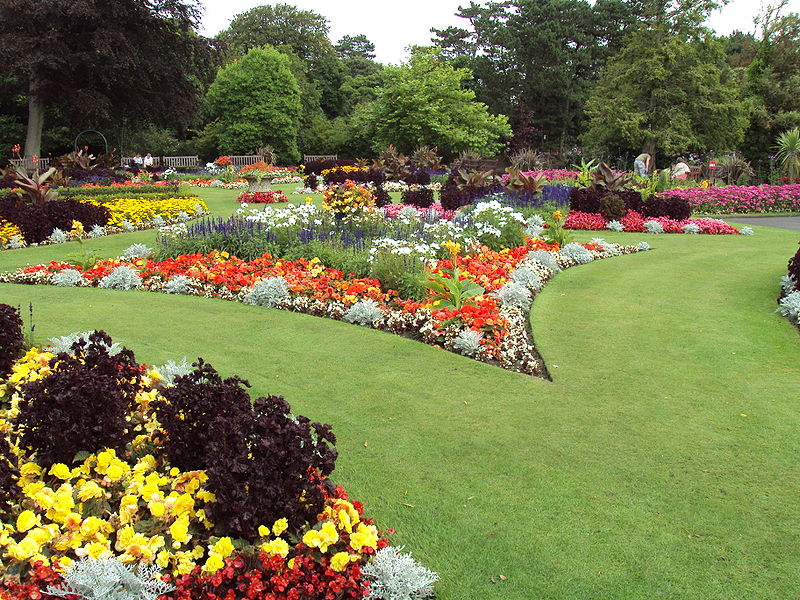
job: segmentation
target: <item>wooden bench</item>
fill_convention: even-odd
[[[27,157],[22,159],[10,159],[9,161],[11,165],[17,168],[22,167],[28,169],[33,169],[34,166],[32,158]],[[48,169],[50,162],[50,158],[39,158],[37,167],[39,171],[44,171]]]
[[[467,160],[462,163],[462,169],[471,173],[474,172],[480,172],[491,171],[494,173],[504,173],[506,167],[505,162],[501,159],[482,159],[480,160]]]
[[[304,164],[309,162],[316,161],[321,161],[325,160],[334,161],[338,160],[338,155],[334,154],[332,155],[304,155],[303,160]]]
[[[232,155],[228,158],[230,158],[234,166],[239,167],[251,165],[263,160],[263,155],[238,155],[234,156]]]

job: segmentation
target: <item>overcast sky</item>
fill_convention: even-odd
[[[426,45],[430,43],[432,27],[443,28],[452,25],[463,25],[465,21],[454,16],[460,4],[468,4],[468,0],[402,0],[398,2],[379,2],[375,0],[283,0],[301,9],[312,10],[326,17],[330,25],[330,38],[334,43],[344,35],[365,34],[376,46],[377,61],[396,64],[407,58],[406,47],[410,45]],[[226,28],[234,16],[256,6],[275,3],[261,0],[202,0],[205,7],[202,34],[212,36]],[[728,34],[734,30],[753,31],[753,18],[759,11],[761,0],[732,0],[722,11],[712,15],[708,25],[721,34]],[[800,0],[790,0],[789,10],[800,12]]]

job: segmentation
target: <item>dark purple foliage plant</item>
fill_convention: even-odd
[[[22,356],[24,347],[23,324],[17,308],[4,304],[0,304],[0,381],[4,379],[10,374],[14,362]]]

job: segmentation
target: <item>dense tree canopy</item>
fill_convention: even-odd
[[[231,154],[252,154],[260,147],[269,143],[276,151],[283,162],[297,162],[300,158],[297,142],[299,121],[301,111],[300,90],[290,68],[289,58],[271,47],[252,48],[245,56],[220,69],[216,78],[209,88],[206,98],[209,116],[218,119],[217,138],[220,151]]]
[[[199,17],[195,0],[176,0],[156,3],[146,0],[75,0],[68,2],[57,0],[4,0],[0,5],[0,64],[24,84],[29,109],[25,155],[39,154],[45,110],[55,104],[78,127],[108,122],[125,114],[131,117],[141,116],[174,125],[186,124],[195,116],[204,79],[208,77],[212,63],[209,44],[192,31]]]
[[[748,106],[739,97],[735,79],[727,65],[721,43],[712,39],[690,39],[680,33],[671,33],[666,25],[647,25],[631,36],[622,51],[610,60],[586,105],[589,120],[584,139],[585,145],[594,150],[611,149],[618,152],[644,150],[654,155],[658,152],[672,154],[694,151],[733,149],[741,141],[748,121]]]
[[[462,83],[471,76],[468,69],[456,69],[445,60],[439,51],[431,49],[416,49],[406,65],[386,67],[384,71],[385,85],[380,89],[378,99],[369,108],[365,121],[373,137],[373,148],[377,150],[394,143],[400,151],[410,152],[419,145],[437,146],[444,152],[454,153],[469,149],[493,156],[503,145],[503,138],[510,134],[507,117],[500,115],[490,115],[485,104],[476,102],[474,92],[464,89]]]

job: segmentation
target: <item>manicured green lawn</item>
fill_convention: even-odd
[[[298,413],[333,424],[341,457],[334,475],[382,526],[398,529],[393,539],[442,576],[438,589],[441,600],[504,599],[779,599],[795,597],[800,579],[798,471],[800,404],[800,335],[774,311],[779,279],[797,246],[797,232],[756,227],[756,236],[697,236],[600,233],[609,241],[649,241],[655,251],[605,260],[565,271],[535,300],[532,318],[534,336],[555,380],[550,382],[512,373],[395,336],[324,319],[221,301],[135,292],[0,285],[0,302],[25,305],[34,301],[38,339],[82,329],[101,328],[136,351],[139,360],[157,363],[173,358],[202,356],[227,375],[237,373],[249,379],[256,394],[284,394]],[[65,250],[60,246],[0,253],[0,269],[57,256]],[[234,207],[235,192],[201,191],[217,215]],[[147,232],[98,239],[97,245],[112,251],[154,234]],[[574,237],[584,242],[595,234],[583,231]]]

